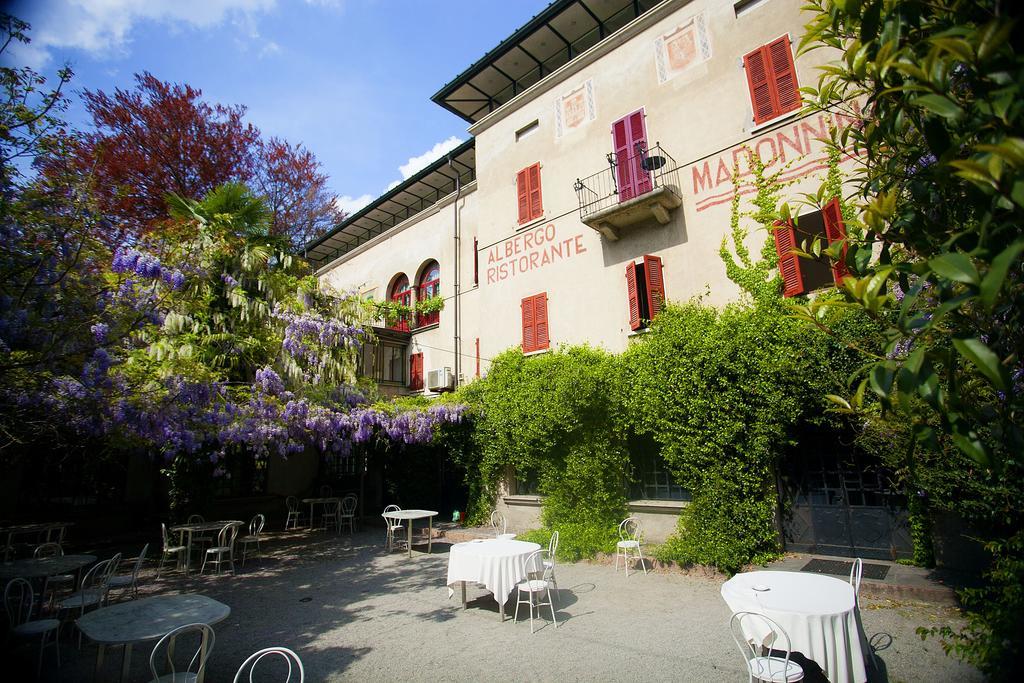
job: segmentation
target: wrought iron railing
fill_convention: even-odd
[[[665,188],[678,196],[680,189],[677,163],[658,143],[648,149],[644,143],[637,143],[633,153],[628,156],[612,152],[607,155],[608,168],[576,181],[574,185],[579,205],[581,220],[622,203],[636,198],[660,188]]]

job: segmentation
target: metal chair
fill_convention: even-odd
[[[193,623],[176,628],[165,634],[154,647],[150,655],[150,667],[153,683],[194,683],[203,672],[206,664],[213,650],[215,642],[215,633],[210,625],[199,623]],[[174,655],[179,637],[195,633],[199,636],[199,642],[195,652],[188,664],[186,669],[179,671],[176,667],[174,660]],[[158,673],[157,664],[162,649],[165,667],[171,671],[162,675]]]
[[[193,543],[197,544],[201,547],[204,545],[212,545],[214,542],[214,538],[208,534],[197,534],[193,533],[192,538]],[[199,514],[192,514],[187,519],[187,524],[205,524],[205,518]]]
[[[40,596],[40,613],[44,603],[48,602],[46,596],[51,593],[49,603],[51,605],[58,591],[64,589],[73,591],[76,580],[74,574],[59,574],[45,577],[43,587]],[[37,559],[43,559],[63,557],[64,553],[61,545],[55,542],[48,542],[40,545],[34,550],[33,557]]]
[[[322,498],[328,498],[333,496],[333,490],[331,486],[327,485],[322,485],[319,490],[319,496]]]
[[[258,664],[265,658],[272,655],[276,655],[282,658],[287,666],[287,675],[281,683],[290,683],[293,671],[297,669],[298,679],[295,683],[304,683],[304,670],[301,660],[295,652],[287,648],[281,647],[270,647],[259,650],[248,657],[242,664],[234,676],[233,683],[240,683],[243,674],[248,666],[249,670],[248,682],[250,683],[254,680],[253,675]]]
[[[111,577],[109,584],[109,591],[123,591],[129,593],[132,599],[137,598],[138,579],[141,568],[145,560],[148,550],[149,545],[147,542],[144,546],[135,561],[132,572],[126,575],[115,575]]]
[[[261,558],[260,536],[265,525],[265,518],[263,514],[256,514],[250,522],[247,535],[238,539],[241,546],[242,554],[242,558],[241,562],[243,567],[247,556],[249,546],[255,543],[257,556]]]
[[[358,500],[354,494],[348,494],[343,498],[341,502],[339,526],[343,524],[347,524],[351,533],[355,533],[355,516]]]
[[[401,512],[401,507],[392,504],[387,506],[382,514],[386,524],[386,550],[393,550],[396,544],[403,545],[407,545],[407,540],[402,532],[405,530],[402,521],[388,516],[388,512]]]
[[[543,578],[537,579],[528,578],[516,585],[517,591],[517,599],[514,623],[517,622],[519,605],[523,603],[528,603],[530,608],[530,619],[531,633],[534,633],[533,618],[534,608],[536,605],[539,619],[540,615],[540,608],[545,605],[549,606],[554,624],[557,629],[557,624],[550,589],[550,582]],[[543,567],[544,554],[548,551],[541,549],[530,554],[525,562],[528,572],[531,567]],[[541,596],[547,594],[547,602],[541,602],[539,596],[537,602],[534,601],[534,595]],[[528,600],[523,601],[522,597],[526,592]]]
[[[859,608],[859,591],[861,583],[863,563],[861,558],[855,558],[852,564],[849,581],[855,592],[856,602]]]
[[[616,553],[615,570],[617,571],[620,555],[624,560],[626,575],[628,577],[629,562],[632,556],[639,559],[646,576],[647,573],[646,564],[642,555],[641,547],[643,538],[643,529],[638,519],[633,516],[624,520],[619,524],[618,531],[620,539],[616,546]]]
[[[122,555],[118,552],[110,559],[99,562],[88,570],[83,577],[78,591],[61,600],[57,604],[58,613],[77,610],[79,618],[90,608],[99,608],[104,606],[107,601],[110,580],[120,561]],[[78,646],[81,647],[81,632],[79,632]]]
[[[286,517],[285,530],[298,528],[300,519],[302,515],[297,497],[293,496],[288,496],[285,501],[288,512]]]
[[[793,683],[803,680],[804,672],[800,665],[791,661],[791,640],[781,626],[766,616],[752,612],[739,612],[732,615],[730,622],[730,631],[746,662],[750,682],[761,681],[772,683]],[[784,651],[784,657],[776,656]]]
[[[336,503],[328,504],[324,506],[322,517],[323,528],[326,533],[332,525],[340,535],[341,521],[341,515],[342,501],[337,501]]]
[[[161,559],[158,567],[157,578],[158,580],[163,566],[168,558],[174,556],[180,566],[185,553],[187,552],[187,546],[179,544],[175,545],[173,540],[170,536],[167,527],[165,523],[161,523],[162,543]]]
[[[221,567],[224,562],[229,563],[231,572],[235,574],[234,561],[234,547],[240,524],[236,523],[229,523],[222,528],[218,534],[216,544],[210,548],[206,550],[200,574],[202,574],[208,562],[217,565],[217,574],[221,574]]]
[[[40,637],[39,655],[37,667],[37,679],[41,674],[43,651],[48,644],[55,645],[58,669],[60,665],[59,631],[60,623],[59,619],[45,619],[31,620],[34,606],[34,596],[30,582],[23,578],[14,578],[7,585],[4,591],[4,607],[7,614],[11,635],[21,638]],[[53,641],[49,642],[51,633],[54,634]]]
[[[490,516],[490,524],[494,530],[496,538],[500,540],[511,540],[515,538],[515,533],[507,533],[507,521],[504,515],[495,509]]]
[[[559,542],[559,532],[554,530],[549,541],[549,546],[547,552],[543,558],[543,579],[550,581],[555,588],[555,596],[557,600],[558,591],[557,582],[555,575],[555,564],[556,554]]]

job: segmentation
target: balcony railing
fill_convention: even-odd
[[[578,201],[581,221],[599,231],[611,240],[619,239],[619,230],[652,218],[662,225],[669,223],[670,212],[681,204],[679,177],[677,164],[659,143],[649,149],[642,143],[638,143],[631,155],[608,153],[608,168],[576,181],[574,185]]]

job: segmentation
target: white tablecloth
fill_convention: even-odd
[[[484,585],[495,597],[499,604],[503,605],[516,584],[527,578],[528,573],[542,570],[538,561],[537,566],[527,567],[527,559],[530,554],[540,549],[540,544],[513,540],[490,539],[454,544],[450,550],[447,582],[450,597],[454,594],[453,586],[462,580]]]
[[[793,651],[801,653],[819,665],[831,683],[863,683],[867,678],[864,654],[870,650],[861,627],[854,590],[847,581],[817,574],[796,572],[759,571],[738,574],[722,585],[721,594],[733,613],[744,611],[760,613],[777,622],[790,637]],[[754,591],[754,585],[769,587],[768,591]]]

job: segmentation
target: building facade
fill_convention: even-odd
[[[492,357],[511,347],[538,354],[565,344],[588,344],[622,352],[667,300],[725,304],[739,297],[739,288],[728,279],[718,250],[729,231],[732,196],[751,194],[751,153],[787,182],[782,199],[794,200],[818,188],[827,165],[823,142],[831,128],[853,124],[848,116],[802,115],[799,88],[817,82],[817,67],[836,56],[822,49],[798,56],[796,43],[805,24],[800,0],[558,0],[443,88],[432,99],[467,121],[471,140],[348,219],[332,233],[306,248],[323,282],[337,289],[405,302],[437,293],[446,302],[439,314],[399,322],[368,355],[367,371],[393,393],[440,390],[486,373]],[[788,254],[806,236],[842,237],[842,222],[835,203],[802,209],[799,230],[751,231],[747,247],[757,254],[766,240],[777,240],[786,295],[829,286],[840,273],[829,261],[806,262]],[[649,536],[660,539],[672,531],[684,496],[655,465],[632,509],[648,517]],[[518,530],[536,525],[538,499],[517,490],[512,476],[500,504]]]

